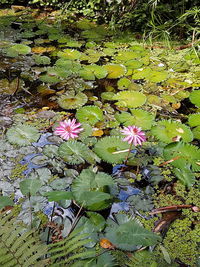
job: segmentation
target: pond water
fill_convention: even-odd
[[[1,159],[0,176],[0,209],[11,209],[17,218],[28,227],[36,227],[39,232],[46,227],[41,239],[48,242],[53,235],[47,226],[48,221],[62,227],[61,236],[66,237],[75,227],[84,226],[84,232],[90,233],[93,240],[87,247],[92,248],[99,244],[99,240],[103,235],[112,242],[115,248],[125,251],[135,251],[146,243],[133,244],[129,236],[126,241],[119,240],[111,230],[111,224],[122,226],[134,219],[146,229],[155,231],[157,224],[162,237],[162,243],[170,255],[171,263],[161,258],[159,264],[165,266],[196,266],[196,253],[198,240],[185,239],[184,229],[190,229],[191,235],[197,231],[199,215],[191,210],[177,207],[183,205],[200,206],[198,185],[200,166],[199,140],[200,136],[200,64],[198,48],[194,47],[181,50],[174,48],[155,48],[147,43],[138,42],[133,32],[113,32],[105,25],[98,25],[86,19],[69,23],[66,19],[58,17],[44,17],[34,13],[15,13],[9,10],[0,10],[0,129],[1,133],[0,148]],[[61,121],[75,119],[80,123],[83,129],[76,139],[64,140],[54,132]],[[134,125],[142,129],[147,141],[135,147],[122,140],[122,128]],[[175,210],[182,211],[182,215],[178,214],[174,219],[149,213],[155,208],[174,206]],[[181,247],[176,253],[170,236],[176,236],[182,245],[189,242],[191,251]],[[182,223],[183,231],[177,234],[175,224],[174,228],[169,228],[173,219],[177,225]],[[184,224],[188,217],[191,223]],[[154,245],[153,236],[150,245]]]

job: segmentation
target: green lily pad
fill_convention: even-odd
[[[93,65],[87,65],[89,66],[84,66],[79,72],[80,77],[81,77],[86,80],[95,80],[96,78],[100,79],[105,78],[108,72],[107,71],[103,66]]]
[[[75,109],[82,106],[86,103],[87,103],[88,98],[87,97],[84,93],[80,92],[79,91],[76,95],[73,91],[62,95],[58,98],[58,103],[60,107],[67,110],[71,109]]]
[[[8,130],[6,134],[8,140],[11,144],[15,144],[20,146],[24,146],[29,145],[33,142],[36,142],[38,139],[40,135],[38,131],[35,127],[28,125],[23,124],[19,124],[19,125],[14,126],[9,129]]]
[[[114,182],[111,176],[103,172],[94,173],[94,172],[88,169],[84,169],[79,176],[74,181],[72,185],[72,192],[77,202],[90,210],[99,210],[104,209],[109,206],[111,205],[112,196],[109,193],[109,186],[115,185],[114,184]]]
[[[173,139],[180,138],[185,142],[191,142],[193,139],[193,135],[189,127],[179,122],[172,121],[168,120],[161,120],[163,121],[159,121],[156,126],[155,126],[151,129],[151,133],[157,138],[161,141],[166,143],[170,143],[175,141],[177,141]]]
[[[146,101],[146,97],[143,93],[139,92],[131,91],[124,91],[117,93],[113,98],[113,100],[119,100],[115,104],[122,107],[135,108],[143,105]]]
[[[114,79],[119,78],[125,75],[127,70],[126,71],[126,67],[124,65],[120,64],[108,64],[104,66],[108,73],[107,78],[110,79]]]
[[[16,44],[12,45],[10,48],[9,47],[6,51],[7,56],[14,57],[18,55],[26,55],[30,53],[31,53],[31,48],[29,46],[22,44]]]
[[[65,49],[63,52],[59,51],[57,55],[59,57],[71,60],[75,60],[80,58],[81,56],[81,52],[78,51],[73,49]]]
[[[91,125],[93,125],[99,121],[101,121],[103,118],[103,113],[101,109],[99,107],[95,106],[85,106],[81,108],[76,112],[76,118],[82,123],[87,123]]]
[[[110,137],[105,137],[99,140],[95,145],[94,150],[95,152],[100,158],[109,163],[114,164],[122,163],[125,159],[127,155],[128,151],[125,151],[123,150],[127,150],[129,148],[129,144],[127,142],[121,141],[123,140],[119,137],[113,136],[108,136]],[[121,152],[117,153],[114,153],[119,151],[123,151]]]
[[[189,98],[192,103],[198,107],[200,107],[200,90],[195,90],[191,92]]]

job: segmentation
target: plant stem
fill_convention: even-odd
[[[79,218],[78,218],[83,208],[83,205],[82,205],[79,210],[75,218],[73,223],[72,224],[71,228],[68,234],[69,235],[73,230],[77,224],[79,220]]]
[[[50,220],[51,223],[52,221],[55,208],[55,201],[54,203],[51,215]],[[49,244],[50,232],[51,228],[50,230],[50,226],[48,230],[47,240],[47,244]]]
[[[30,191],[28,194],[29,203],[30,213],[30,226],[32,230],[32,207],[30,199],[31,194],[30,196]]]
[[[129,155],[130,155],[133,143],[133,140],[130,144],[130,145],[127,156],[126,157],[124,164],[126,165],[128,160]]]

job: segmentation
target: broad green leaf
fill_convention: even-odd
[[[1,209],[7,206],[13,206],[14,204],[14,203],[9,197],[5,196],[0,196],[0,209]]]
[[[33,196],[33,195],[37,195],[36,194],[42,185],[42,182],[40,180],[36,179],[25,179],[24,181],[20,182],[20,189],[23,195],[27,195],[29,194]]]

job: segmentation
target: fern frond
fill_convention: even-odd
[[[47,250],[45,245],[41,244],[38,237],[35,234],[35,230],[29,230],[25,229],[17,224],[17,220],[14,218],[12,213],[8,215],[2,214],[0,217],[0,266],[7,267],[19,266],[20,267],[27,267],[35,265],[39,261],[41,257],[45,255]]]
[[[79,229],[74,231],[70,234],[70,236],[59,242],[52,244],[48,245],[49,249],[50,258],[52,263],[50,266],[54,267],[58,266],[62,266],[62,264],[66,264],[70,263],[75,259],[89,258],[90,257],[95,256],[95,252],[90,250],[86,250],[83,246],[94,240],[88,239],[89,234],[87,233],[80,233],[83,229]]]

